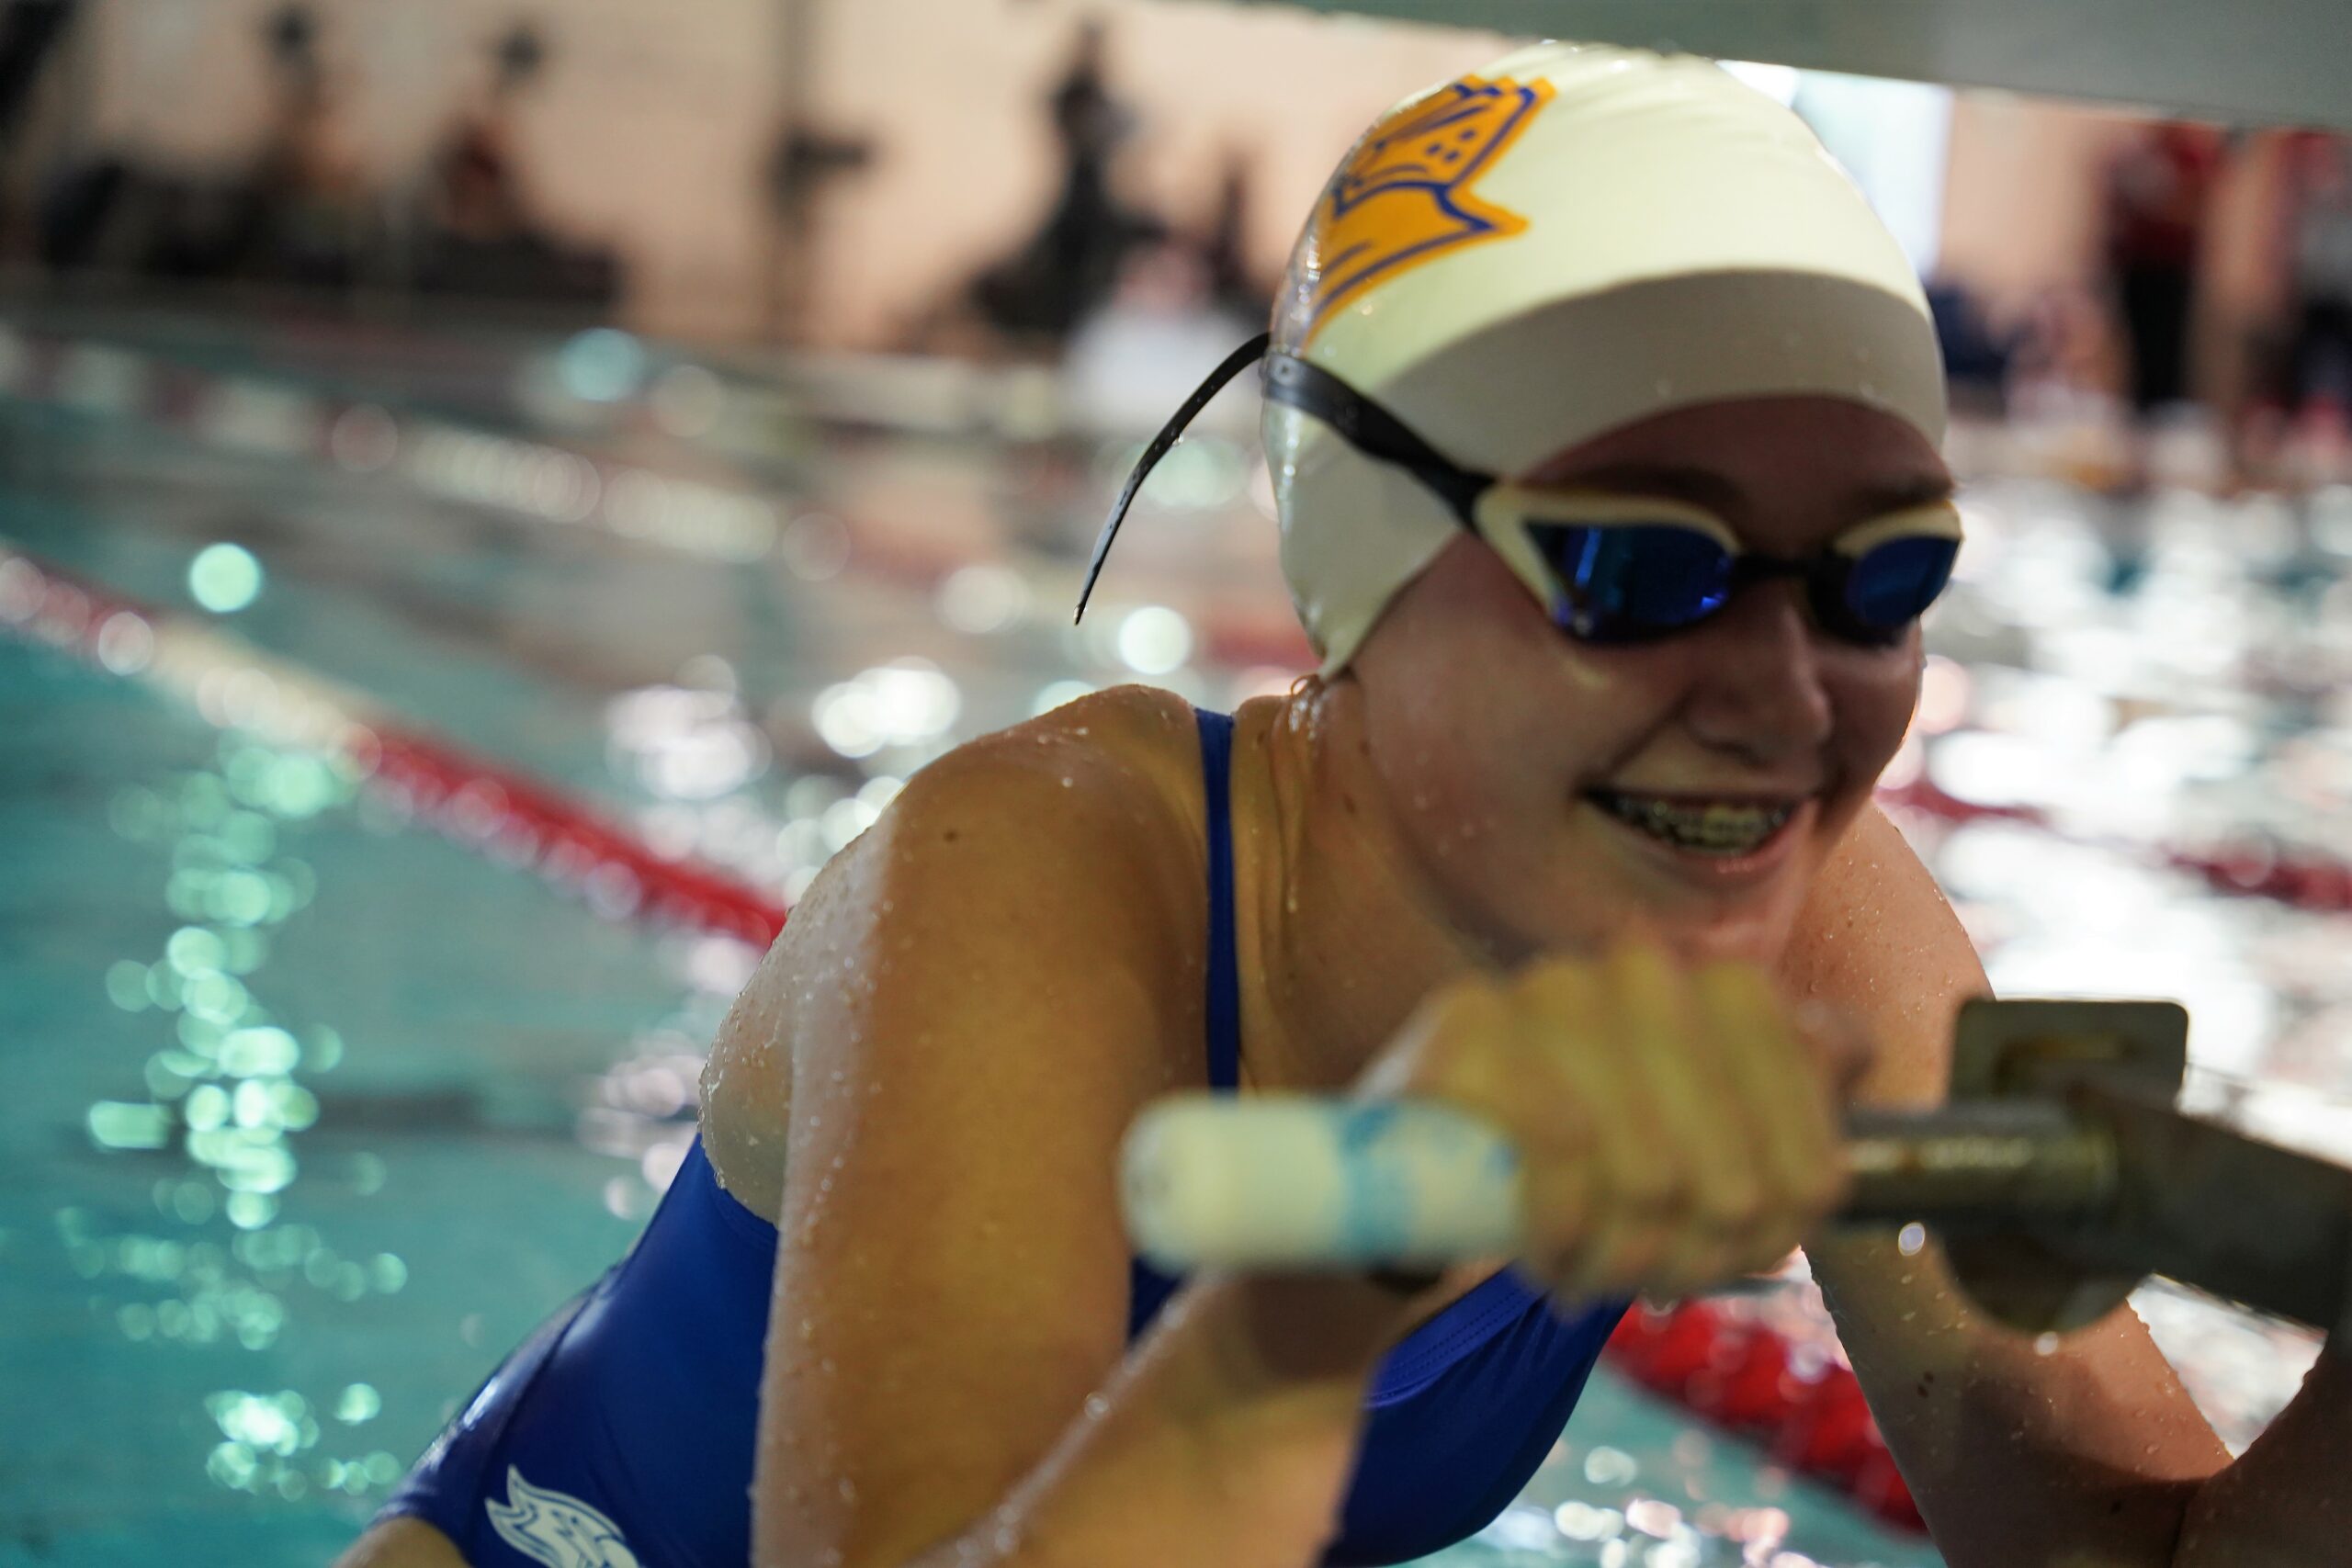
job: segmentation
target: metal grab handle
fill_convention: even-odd
[[[2125,1080],[2080,1082],[2054,1096],[1974,1100],[1920,1113],[1858,1112],[1847,1123],[1853,1190],[1834,1223],[1854,1226],[1925,1223],[1947,1239],[1946,1258],[1980,1308],[2031,1333],[2092,1322],[2120,1303],[2143,1276],[2155,1272],[2300,1323],[2352,1335],[2352,1170],[2173,1112],[2164,1093]],[[1123,1152],[1122,1194],[1131,1240],[1159,1268],[1301,1269],[1442,1264],[1519,1252],[1521,1163],[1516,1151],[1491,1125],[1442,1104],[1267,1096],[1240,1100],[1193,1095],[1159,1102],[1136,1120]]]
[[[1439,1264],[1511,1251],[1519,1243],[1519,1155],[1498,1133],[1479,1120],[1436,1102],[1355,1102],[1310,1097],[1262,1096],[1245,1101],[1204,1095],[1163,1100],[1136,1119],[1123,1156],[1122,1190],[1131,1236],[1152,1261],[1165,1269],[1345,1267],[1379,1263]],[[1854,1184],[1838,1223],[1875,1225],[1921,1221],[1947,1229],[2010,1228],[2022,1218],[2091,1218],[2111,1204],[2120,1187],[2115,1141],[2048,1102],[2003,1100],[1916,1113],[1859,1112],[1848,1119],[1846,1154]]]
[[[2122,1187],[2117,1142],[2109,1131],[2075,1118],[2057,1105],[2041,1101],[2004,1100],[1958,1104],[1921,1112],[1859,1111],[1847,1117],[1845,1156],[1853,1185],[1836,1219],[1845,1224],[1923,1223],[1941,1230],[2015,1228],[2019,1221],[2090,1220],[2111,1209]]]

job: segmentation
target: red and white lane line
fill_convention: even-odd
[[[1822,1345],[1797,1339],[1762,1323],[1738,1317],[1705,1302],[1687,1302],[1658,1312],[1638,1305],[1629,1312],[1609,1341],[1607,1358],[1613,1371],[1720,1428],[1757,1442],[1778,1462],[1842,1493],[1877,1518],[1905,1530],[1924,1533],[1925,1524],[1871,1413],[1853,1371],[1826,1357]]]
[[[2161,863],[2198,877],[2218,893],[2269,898],[2304,911],[2352,913],[2352,865],[2329,855],[2251,839],[2210,849],[2157,849]],[[1941,821],[1959,823],[1993,819],[2016,821],[2064,839],[2070,836],[2051,826],[2041,813],[2027,807],[1984,806],[1953,797],[1922,777],[1905,785],[1881,788],[1877,797],[1884,805],[1915,810]],[[2129,852],[2145,852],[2131,846]]]
[[[705,930],[765,947],[784,926],[783,901],[716,869],[660,855],[632,832],[539,783],[400,723],[361,695],[190,616],[141,606],[0,545],[0,629],[78,655],[100,669],[179,697],[214,726],[327,757],[421,821],[504,865],[533,870],[604,914]]]

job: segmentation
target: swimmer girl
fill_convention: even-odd
[[[1402,1562],[1471,1535],[1508,1505],[1563,1429],[1611,1325],[1635,1293],[1668,1299],[1807,1249],[1876,1417],[1944,1555],[1960,1567],[2352,1562],[2335,1502],[2352,1436],[2352,1368],[2331,1348],[2273,1430],[2233,1463],[2128,1309],[2066,1337],[2053,1355],[1973,1317],[1928,1253],[1867,1236],[1811,1235],[1836,1201],[1839,1104],[1922,1106],[1940,1095],[1952,1012],[1986,980],[1951,910],[1870,795],[1908,725],[1921,668],[1918,624],[1959,547],[1938,346],[1920,288],[1897,245],[1800,120],[1703,60],[1545,44],[1411,99],[1372,128],[1327,187],[1298,246],[1261,371],[1285,575],[1322,666],[1288,695],[1212,715],[1141,686],[1104,692],[959,749],[925,770],[813,886],[713,1045],[695,1145],[631,1254],[513,1353],[420,1461],[343,1568],[650,1564],[672,1568],[1281,1568]],[[1159,1096],[1195,1089],[1442,1098],[1495,1124],[1525,1161],[1524,1254],[1440,1274],[1158,1275],[1129,1254],[1115,1184],[1123,1133]]]

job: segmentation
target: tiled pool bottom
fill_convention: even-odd
[[[310,763],[224,738],[164,700],[13,643],[0,643],[0,834],[12,848],[0,867],[0,1067],[7,1076],[0,1184],[0,1564],[322,1564],[333,1556],[456,1403],[532,1324],[625,1249],[651,1199],[662,1146],[684,1134],[693,1061],[732,987],[729,956],[701,942],[599,921],[537,883],[388,822]],[[1528,1497],[1483,1538],[1444,1555],[1449,1563],[1706,1564],[1741,1561],[1725,1531],[1788,1530],[1784,1549],[1825,1563],[1933,1563],[1925,1547],[1894,1538],[1601,1375]]]

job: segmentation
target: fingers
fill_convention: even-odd
[[[1625,942],[1597,960],[1546,960],[1501,983],[1491,976],[1456,984],[1433,996],[1357,1088],[1367,1096],[1442,1098],[1494,1123],[1521,1151],[1523,1267],[1567,1300],[1642,1292],[1662,1298],[1780,1263],[1839,1197],[1845,1174],[1836,1105],[1868,1062],[1868,1042],[1846,1021],[1826,1016],[1801,1023],[1767,973],[1752,964],[1723,964],[1686,972],[1656,942]]]
[[[1358,1085],[1361,1092],[1382,1098],[1410,1096],[1443,1100],[1488,1122],[1521,1153],[1521,1219],[1530,1257],[1558,1251],[1549,1235],[1583,1235],[1591,1222],[1596,1172],[1594,1120],[1589,1111],[1597,1101],[1579,1080],[1562,1077],[1558,1053],[1535,1048],[1543,1031],[1532,1025],[1515,992],[1487,977],[1452,985],[1431,998],[1399,1038],[1399,1045]],[[1571,1018],[1593,1010],[1572,1005],[1564,1011]]]
[[[1760,1138],[1752,1125],[1760,1109],[1727,1082],[1723,1058],[1727,1049],[1723,1021],[1702,1008],[1688,976],[1660,947],[1622,947],[1611,955],[1624,1055],[1661,1110],[1659,1122],[1681,1175],[1672,1238],[1646,1279],[1647,1288],[1660,1294],[1681,1293],[1730,1273],[1753,1251],[1753,1235],[1767,1216],[1770,1190],[1761,1170]]]
[[[1674,1175],[1653,1123],[1655,1112],[1611,1044],[1617,1024],[1604,976],[1595,965],[1561,962],[1523,974],[1513,994],[1526,1042],[1524,1059],[1535,1084],[1515,1122],[1540,1143],[1550,1122],[1573,1120],[1585,1134],[1571,1159],[1575,1175],[1545,1168],[1558,1161],[1530,1155],[1526,1203],[1532,1266],[1550,1283],[1570,1292],[1594,1293],[1649,1265],[1664,1245],[1657,1234],[1668,1206]],[[1555,1201],[1560,1187],[1569,1188],[1573,1201]]]
[[[1356,1084],[1356,1092],[1364,1098],[1385,1099],[1415,1096],[1448,1099],[1474,1111],[1508,1100],[1510,1055],[1506,1046],[1516,1028],[1511,1005],[1502,987],[1492,977],[1477,974],[1448,984],[1429,997],[1401,1030],[1395,1043]]]
[[[1711,964],[1693,976],[1693,989],[1710,1034],[1720,1043],[1728,1089],[1754,1111],[1747,1122],[1756,1138],[1755,1151],[1766,1199],[1738,1265],[1749,1269],[1768,1268],[1785,1256],[1841,1196],[1845,1180],[1841,1129],[1835,1111],[1839,1099],[1768,975],[1751,965]]]
[[[1551,1250],[1529,1261],[1565,1296],[1611,1294],[1636,1290],[1665,1299],[1737,1274],[1777,1267],[1840,1196],[1844,1176],[1833,1071],[1850,1078],[1868,1062],[1868,1042],[1841,1021],[1822,1021],[1818,1038],[1798,1027],[1770,976],[1752,964],[1721,964],[1685,973],[1658,944],[1629,941],[1595,962],[1547,962],[1521,975],[1511,993],[1529,1034],[1528,1071],[1538,1063],[1563,1099],[1588,1108],[1589,1174],[1571,1207],[1543,1208],[1566,1183],[1538,1157],[1529,1158],[1531,1229]],[[1522,1102],[1541,1101],[1531,1084]]]
[[[1538,1056],[1580,1104],[1593,1108],[1593,1209],[1582,1231],[1547,1262],[1555,1285],[1571,1292],[1596,1293],[1682,1276],[1708,1248],[1695,1223],[1701,1190],[1735,1187],[1739,1178],[1693,1089],[1682,1037],[1690,1032],[1668,964],[1657,951],[1627,944],[1597,964],[1560,963],[1542,965],[1523,976],[1517,994]],[[1549,1229],[1555,1237],[1568,1234],[1555,1222]]]

